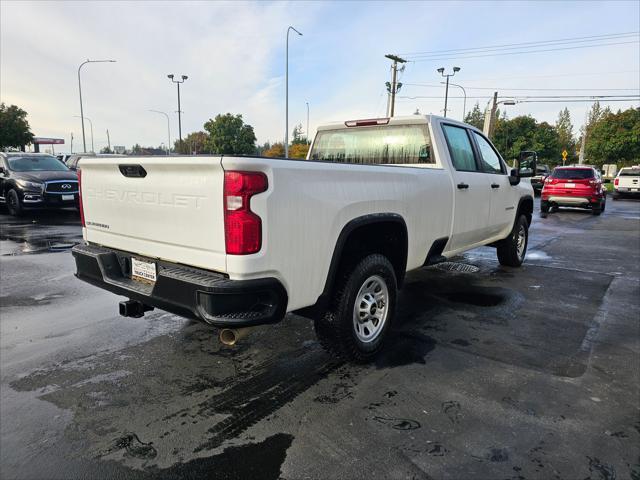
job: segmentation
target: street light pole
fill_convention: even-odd
[[[86,151],[86,145],[84,123],[83,104],[82,100],[81,83],[81,77],[80,73],[83,66],[88,63],[115,63],[115,60],[91,60],[87,59],[85,62],[81,63],[78,69],[78,83],[79,89],[80,111],[80,116],[82,125],[83,147],[85,153]]]
[[[437,69],[438,72],[444,77],[446,77],[446,86],[445,97],[444,116],[446,119],[447,113],[448,96],[449,78],[453,76],[454,76],[456,72],[460,71],[460,67],[453,67],[453,73],[451,74],[445,74],[444,71],[444,67],[442,67]]]
[[[307,111],[307,121],[306,136],[307,142],[310,143],[309,138],[309,102],[304,102],[306,103]]]
[[[452,83],[450,83],[451,86],[455,86],[461,88],[463,92],[464,96],[463,111],[462,120],[464,121],[465,116],[466,112],[466,98],[467,100],[466,90],[460,85]],[[444,84],[444,82],[441,82],[441,84]]]
[[[174,80],[174,74],[170,74],[166,76],[173,82],[177,84],[178,105],[178,109],[179,131],[179,145],[182,145],[181,122],[181,116],[180,91],[180,84],[184,83],[185,80],[189,78],[185,75],[181,75],[181,80]]]
[[[293,27],[289,26],[287,30],[286,39],[286,57],[285,76],[286,90],[285,125],[285,135],[284,144],[285,154],[285,158],[288,158],[288,95],[288,56],[289,34],[290,30],[293,30],[300,36],[304,35]]]
[[[95,154],[94,147],[93,127],[93,125],[91,119],[87,117],[74,116],[74,118],[83,118],[83,120],[85,120],[89,121],[90,125],[91,139],[91,152]],[[86,153],[86,146],[84,149],[84,153]],[[84,135],[83,137],[83,143],[84,141]]]
[[[160,114],[161,114],[165,116],[167,121],[168,139],[167,150],[167,155],[171,154],[170,153],[171,147],[170,148],[171,142],[170,123],[169,116],[168,114],[162,111],[154,110],[153,109],[148,111]]]

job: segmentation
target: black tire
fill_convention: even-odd
[[[594,206],[592,209],[592,215],[597,216],[601,215],[602,211],[602,208],[599,204],[598,206]]]
[[[327,312],[314,322],[315,332],[320,342],[325,349],[343,359],[363,363],[370,361],[381,351],[388,332],[394,320],[397,291],[397,281],[393,267],[387,258],[379,254],[373,254],[364,258],[353,268],[344,274],[339,283],[332,304]],[[374,330],[367,330],[369,323],[356,323],[356,301],[361,298],[359,315],[368,320],[376,313],[380,316],[380,311],[384,308],[383,318],[378,320],[378,324],[370,323]],[[381,287],[378,293],[383,292],[382,283],[386,288],[386,303],[382,297],[370,303],[365,298],[367,288]],[[365,341],[361,338],[371,333],[371,341]]]
[[[548,202],[541,202],[541,212],[544,213],[548,213],[550,209]]]
[[[6,199],[6,204],[9,214],[13,216],[20,216],[23,212],[23,208],[18,195],[14,189],[10,189],[7,194]]]
[[[500,265],[515,267],[520,267],[525,257],[528,243],[528,223],[525,215],[519,215],[509,236],[500,242],[497,247],[497,254]],[[520,249],[518,248],[519,240],[523,242]]]
[[[604,212],[606,207],[606,200],[603,200],[601,208],[601,212]]]

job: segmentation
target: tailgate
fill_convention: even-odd
[[[81,171],[83,208],[85,220],[84,239],[89,242],[146,256],[222,272],[226,271],[226,260],[222,201],[224,175],[220,157],[190,157],[114,157],[82,158],[80,165]]]

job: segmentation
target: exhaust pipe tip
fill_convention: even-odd
[[[248,335],[252,329],[252,327],[247,327],[243,328],[233,329],[226,328],[222,329],[219,334],[219,339],[222,344],[229,346],[233,346],[237,344],[240,340]]]

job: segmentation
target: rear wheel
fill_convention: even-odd
[[[528,243],[528,223],[525,215],[520,215],[515,223],[513,228],[509,236],[498,244],[497,253],[498,259],[501,265],[516,267],[521,266],[525,257]]]
[[[11,216],[20,216],[23,212],[23,208],[17,193],[15,190],[12,189],[8,191],[6,202],[7,208]]]
[[[314,325],[317,336],[324,348],[342,358],[359,362],[371,361],[380,351],[393,320],[397,293],[397,282],[393,267],[387,258],[379,254],[372,254],[362,260],[343,277],[332,305],[328,312],[321,318],[316,320]]]

